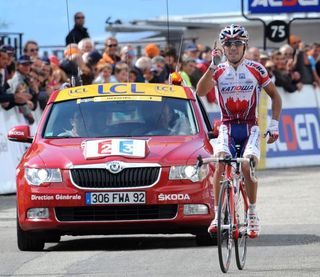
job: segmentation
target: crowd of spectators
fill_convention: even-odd
[[[63,59],[59,60],[57,56],[39,57],[39,46],[37,42],[30,40],[25,43],[22,56],[16,57],[15,49],[9,45],[1,45],[0,50],[0,103],[3,109],[7,110],[17,106],[18,110],[25,118],[29,124],[33,124],[34,120],[31,111],[39,107],[44,109],[50,94],[66,82],[85,85],[95,83],[132,82],[167,83],[169,78],[169,74],[178,69],[186,85],[195,88],[198,81],[211,63],[211,48],[193,42],[186,44],[180,57],[174,47],[160,48],[157,44],[150,43],[145,46],[142,56],[138,57],[134,48],[130,45],[120,45],[115,37],[109,37],[105,40],[104,49],[97,49],[84,25],[84,14],[79,12],[74,15],[75,23],[74,27],[67,36]],[[288,44],[283,45],[278,49],[268,52],[264,52],[255,47],[247,48],[246,58],[259,62],[265,66],[277,86],[282,87],[289,93],[300,91],[306,83],[320,88],[320,43],[307,44],[301,41],[299,37],[292,35]],[[215,102],[215,96],[213,90],[207,97],[209,102]]]

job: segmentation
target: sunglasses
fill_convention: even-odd
[[[117,47],[119,45],[117,44],[108,44],[110,45],[106,45],[111,48],[112,47]]]
[[[239,47],[245,44],[246,43],[240,40],[234,40],[236,41],[228,40],[230,41],[226,41],[224,44],[224,46],[229,47],[231,47],[233,45],[237,47]]]
[[[86,17],[84,17],[78,16],[80,17],[76,17],[76,19],[84,19]]]
[[[34,49],[29,49],[30,52],[35,52],[39,51],[39,48],[32,48]]]

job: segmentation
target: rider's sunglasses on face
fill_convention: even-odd
[[[224,45],[224,46],[229,47],[231,47],[233,45],[237,47],[239,47],[245,44],[243,41],[239,40],[228,40],[230,41],[226,41]]]
[[[106,46],[110,47],[109,48],[113,47],[117,47],[119,45],[115,44],[110,44]]]

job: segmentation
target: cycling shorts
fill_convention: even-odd
[[[225,123],[220,126],[219,130],[219,134],[217,139],[214,145],[214,154],[216,157],[219,153],[223,152],[234,157],[236,156],[236,150],[235,146],[240,144],[241,154],[242,157],[247,157],[253,155],[259,160],[260,158],[260,131],[259,126],[250,124],[243,124]]]

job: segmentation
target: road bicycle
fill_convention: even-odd
[[[244,180],[241,168],[241,163],[248,162],[250,166],[250,174],[254,181],[255,179],[255,164],[253,158],[240,158],[240,146],[236,145],[237,156],[234,158],[230,157],[220,158],[213,157],[207,158],[198,157],[198,167],[205,163],[217,162],[225,164],[225,170],[221,186],[218,205],[218,215],[217,237],[219,262],[222,272],[226,273],[228,270],[230,265],[232,249],[234,244],[235,248],[236,262],[238,269],[242,270],[245,266],[247,250],[247,240],[248,236],[247,229],[247,213],[249,203],[244,184]],[[250,237],[254,237],[254,234],[250,234]]]

